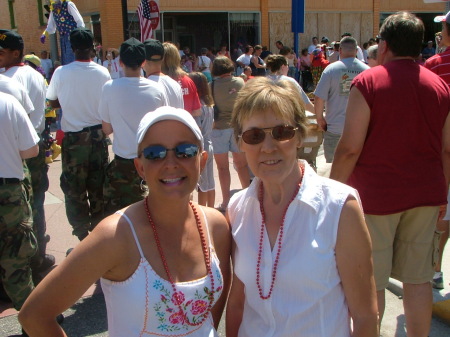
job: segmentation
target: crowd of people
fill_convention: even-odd
[[[208,48],[202,48],[199,56],[168,41],[127,39],[117,49],[109,48],[104,63],[95,52],[93,33],[82,26],[69,33],[75,61],[48,72],[36,69],[37,55],[25,57],[23,37],[11,30],[0,30],[0,97],[0,135],[6,160],[0,163],[0,263],[2,284],[18,313],[24,336],[64,336],[61,313],[68,308],[99,278],[106,301],[109,336],[175,335],[216,336],[222,313],[226,310],[226,336],[378,336],[385,308],[384,292],[390,276],[403,282],[407,335],[427,336],[431,322],[431,284],[443,288],[443,277],[437,257],[439,237],[435,229],[446,232],[440,244],[441,254],[448,235],[448,214],[444,217],[450,174],[450,95],[447,52],[430,57],[423,67],[416,61],[421,51],[425,25],[412,14],[403,12],[390,15],[381,26],[379,36],[360,48],[349,32],[328,48],[329,38],[317,39],[298,56],[279,40],[276,54],[259,45],[245,47],[233,62],[225,44],[214,56]],[[80,243],[68,251],[66,259],[42,279],[35,276],[55,263],[46,252],[47,236],[43,204],[48,182],[44,140],[46,100],[50,109],[61,109],[62,152],[60,185],[64,194],[67,219]],[[308,115],[316,116],[318,127],[324,131],[324,151],[327,162],[332,163],[330,179],[319,176],[307,161],[298,159],[298,150],[307,137]],[[441,45],[450,45],[450,14],[435,19],[443,24]],[[243,190],[231,195],[230,153]],[[216,164],[222,195],[216,206],[213,160]],[[115,157],[109,160],[109,144]],[[198,201],[193,200],[193,191],[198,191]]]

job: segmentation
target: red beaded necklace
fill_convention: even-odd
[[[207,319],[208,315],[211,310],[214,299],[214,279],[211,267],[211,263],[210,256],[207,245],[201,222],[196,209],[191,200],[189,203],[193,211],[201,241],[204,258],[208,275],[209,275],[211,283],[211,290],[208,295],[209,295],[209,302],[207,310],[201,315],[201,320],[195,322],[190,322],[186,314],[182,309],[180,304],[178,304],[179,312],[184,315],[184,320],[188,325],[193,326],[199,326]],[[148,195],[144,202],[147,215],[150,224],[152,228],[156,244],[168,279],[172,286],[174,294],[177,294],[176,286],[169,271],[168,264],[165,258],[156,228],[151,216],[148,205]]]
[[[300,166],[302,174],[302,176],[294,193],[283,214],[282,221],[280,225],[279,232],[279,237],[277,243],[277,253],[273,267],[272,274],[272,279],[270,288],[267,296],[263,295],[263,290],[260,283],[260,268],[262,255],[263,245],[265,226],[265,214],[263,200],[264,202],[264,187],[262,182],[260,183],[259,188],[259,195],[260,209],[262,217],[258,254],[256,269],[256,283],[258,288],[260,299],[266,300],[270,298],[272,294],[276,278],[277,269],[279,261],[281,251],[281,247],[284,231],[284,223],[286,214],[288,209],[290,205],[297,195],[301,186],[302,181],[304,174],[304,166]]]

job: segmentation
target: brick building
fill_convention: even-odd
[[[224,43],[232,48],[240,44],[261,44],[269,46],[269,49],[275,50],[275,41],[281,40],[287,45],[293,45],[293,36],[291,29],[291,0],[160,0],[160,27],[156,32],[156,38],[166,41],[177,41],[182,46],[189,46],[193,52],[198,52],[201,47],[218,46]],[[326,36],[333,40],[338,39],[343,32],[351,32],[356,39],[362,43],[377,34],[379,25],[386,16],[399,10],[407,10],[417,14],[425,23],[427,30],[426,40],[432,39],[434,32],[440,29],[440,25],[433,23],[433,17],[444,12],[445,3],[424,4],[423,0],[322,0],[310,1],[306,0],[305,9],[305,33],[299,35],[299,46],[304,47],[310,43],[312,36]],[[122,3],[126,3],[128,24],[125,30],[127,35],[139,37],[139,26],[136,11],[139,0],[73,0],[83,17],[87,27],[93,30],[97,41],[105,47],[118,47],[124,38]],[[41,49],[51,50],[50,39],[43,46],[38,39],[46,26],[45,11],[43,7],[49,0],[1,0],[0,5],[0,28],[17,29],[24,38],[27,53],[33,51],[38,54]]]

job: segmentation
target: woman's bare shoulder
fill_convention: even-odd
[[[139,209],[136,204],[134,204],[123,209],[119,212],[117,212],[103,219],[96,227],[90,235],[95,235],[97,239],[105,243],[106,241],[109,244],[113,242],[119,245],[126,245],[130,243],[132,238],[132,232],[130,228],[132,226],[134,226],[133,219],[135,219]]]
[[[213,208],[202,206],[197,206],[202,208],[205,213],[207,219],[208,225],[212,238],[216,245],[224,240],[228,245],[231,238],[231,232],[230,227],[225,217],[222,213],[217,210]]]

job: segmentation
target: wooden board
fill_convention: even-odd
[[[301,34],[300,43],[299,41],[300,48],[306,48],[312,43],[311,40],[313,36],[318,36],[318,14],[316,13],[306,13],[305,16],[305,33]]]
[[[340,36],[344,33],[351,33],[354,38],[358,41],[358,44],[360,42],[361,34],[361,13],[341,13],[340,29],[340,33],[339,36]],[[372,25],[371,23],[368,24]]]
[[[376,34],[374,34],[373,29],[373,14],[371,13],[362,13],[361,16],[361,29],[360,27],[361,35],[361,41],[357,41],[362,48],[363,43],[368,41],[370,38],[375,37]]]
[[[283,42],[287,46],[292,47],[291,45],[293,42],[293,34],[291,31],[291,12],[275,12],[273,13],[269,13],[269,39],[270,41],[269,50],[273,52],[277,52],[278,50],[275,45],[275,42],[279,40]]]
[[[341,15],[338,13],[317,13],[318,21],[318,31],[317,35],[319,38],[319,43],[323,36],[327,36],[330,42],[340,40],[341,33],[340,30],[340,23]]]

